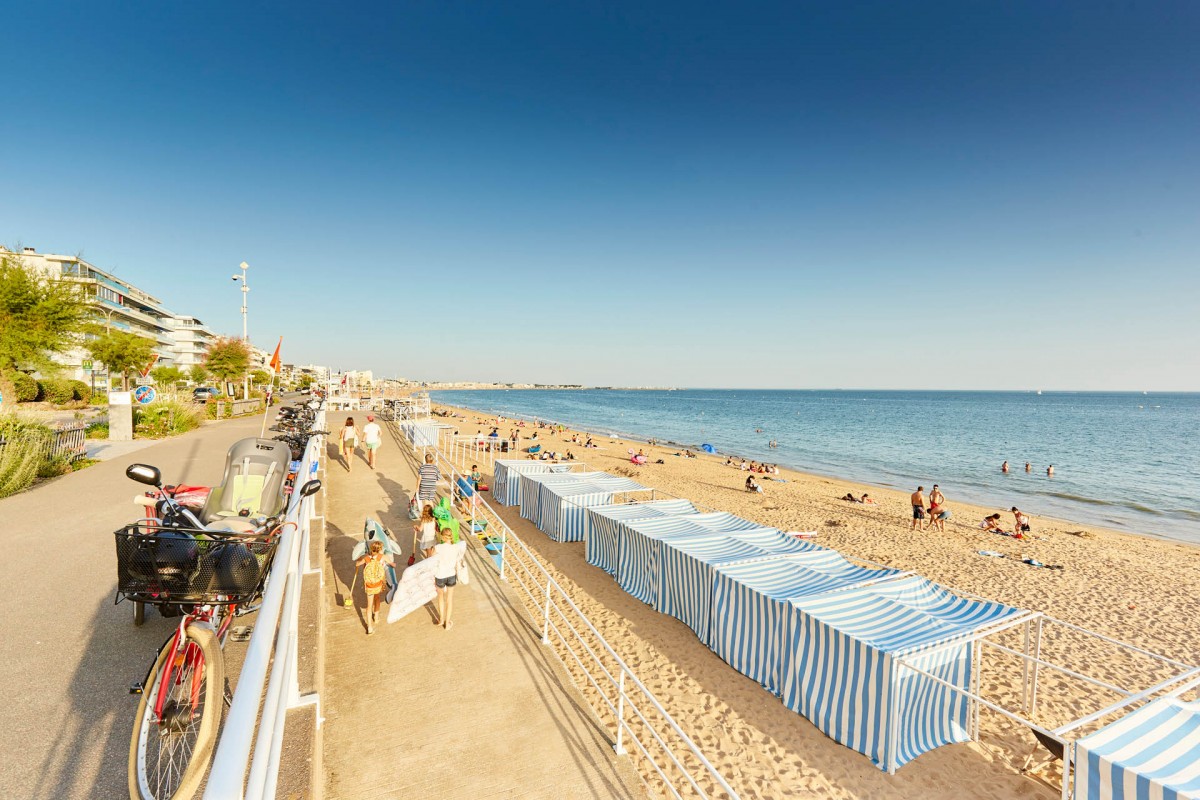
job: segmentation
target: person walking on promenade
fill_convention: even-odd
[[[434,573],[437,596],[437,623],[449,631],[453,626],[452,616],[453,589],[457,582],[457,574],[458,566],[465,554],[466,540],[462,539],[458,544],[452,543],[453,530],[446,526],[438,534],[439,543],[435,546],[433,555],[435,562]]]
[[[424,558],[432,557],[436,543],[437,528],[432,505],[426,504],[420,517],[414,525],[414,552],[420,550]]]
[[[926,517],[925,510],[925,498],[923,492],[923,486],[919,486],[917,490],[912,494],[910,498],[913,510],[913,518],[911,530],[915,531],[921,526]]]
[[[434,457],[432,453],[426,453],[423,464],[418,471],[418,486],[417,493],[419,504],[435,504],[437,500],[437,485],[441,478],[440,470],[434,463]]]
[[[929,520],[926,528],[935,528],[944,533],[944,528],[945,520],[950,517],[950,512],[945,507],[945,498],[938,485],[934,484],[930,493]]]
[[[356,448],[359,437],[359,431],[355,425],[353,417],[347,417],[341,433],[341,454],[345,464],[347,472],[351,472],[353,454]]]
[[[373,414],[368,414],[367,419],[367,423],[362,430],[364,447],[366,451],[368,464],[371,469],[375,470],[375,454],[382,441],[382,432],[380,426],[375,422],[375,418]]]
[[[386,578],[386,566],[395,566],[391,554],[384,554],[382,541],[370,541],[369,552],[360,557],[356,562],[356,567],[361,566],[363,570],[363,584],[367,600],[366,607],[366,623],[368,635],[372,635],[380,606],[382,593]]]

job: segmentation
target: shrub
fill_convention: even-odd
[[[39,392],[39,387],[37,381],[25,372],[15,372],[8,375],[15,388],[17,402],[32,402],[37,399]]]
[[[73,391],[73,399],[85,402],[90,402],[91,398],[91,390],[89,384],[79,380],[70,380],[69,383]]]
[[[56,477],[68,473],[72,471],[69,459],[62,455],[44,459],[38,465],[36,474],[38,478],[42,479]]]
[[[57,379],[46,379],[39,382],[39,399],[58,405],[71,402],[74,398],[74,392],[69,382]]]
[[[109,424],[107,420],[100,420],[88,424],[85,430],[85,438],[94,439],[107,439],[109,435]]]
[[[192,405],[172,398],[157,401],[148,405],[134,407],[133,420],[135,433],[152,438],[157,438],[181,434],[199,427],[203,421],[202,413]]]
[[[209,398],[205,404],[205,414],[207,418],[213,420],[217,419],[217,410],[218,408],[216,399]]]
[[[44,426],[28,423],[13,415],[0,418],[0,441],[4,442],[0,449],[0,498],[15,494],[29,487],[38,476],[53,433]]]

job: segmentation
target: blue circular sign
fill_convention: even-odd
[[[154,401],[156,397],[156,391],[151,386],[137,386],[133,393],[135,401],[141,404],[148,404]]]

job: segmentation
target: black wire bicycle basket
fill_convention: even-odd
[[[278,536],[249,535],[190,528],[164,527],[156,521],[142,520],[115,531],[118,579],[116,602],[127,599],[155,605],[174,604],[220,604],[245,603],[260,594],[278,543]]]

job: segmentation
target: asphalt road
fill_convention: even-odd
[[[20,495],[0,501],[0,775],[0,798],[127,798],[127,755],[137,698],[128,693],[129,684],[142,680],[154,657],[175,624],[149,609],[144,627],[133,627],[130,603],[114,604],[116,565],[113,531],[141,515],[131,499],[143,488],[123,476],[127,464],[141,462],[160,467],[165,482],[209,485],[219,481],[227,448],[236,440],[258,434],[261,417],[221,422],[55,480]],[[247,645],[229,642],[230,656],[236,658]]]

